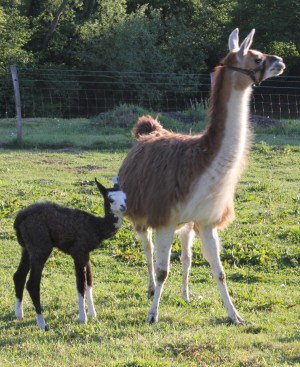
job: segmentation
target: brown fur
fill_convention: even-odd
[[[155,120],[150,116],[142,116],[134,128],[133,133],[137,140],[125,159],[119,171],[119,179],[121,187],[127,195],[127,215],[135,222],[144,222],[149,226],[155,228],[159,226],[168,224],[172,208],[179,202],[183,202],[188,199],[188,195],[192,190],[196,181],[212,162],[221,145],[225,127],[224,123],[227,112],[225,106],[230,94],[231,82],[228,72],[225,68],[219,67],[215,71],[214,86],[210,99],[209,120],[208,128],[203,133],[194,136],[175,133],[166,130]],[[223,227],[234,218],[233,203],[228,203],[221,220],[214,224],[219,227]]]
[[[157,136],[164,133],[168,133],[168,130],[165,130],[162,126],[157,119],[153,119],[153,117],[149,115],[147,115],[139,118],[137,123],[135,125],[132,130],[132,135],[135,139],[139,139],[141,136],[150,134],[155,133],[156,133],[156,137]]]

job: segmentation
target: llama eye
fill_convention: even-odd
[[[110,203],[113,203],[115,201],[111,198],[108,199]]]
[[[262,61],[262,59],[260,58],[256,58],[255,61],[256,64],[260,64]]]

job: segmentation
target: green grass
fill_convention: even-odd
[[[237,326],[229,324],[217,287],[210,274],[210,270],[201,255],[199,242],[195,243],[193,265],[190,281],[191,303],[186,304],[180,300],[181,272],[178,241],[173,246],[171,273],[164,289],[160,310],[160,322],[156,325],[149,325],[145,322],[150,302],[147,298],[147,271],[141,246],[127,220],[117,235],[91,254],[94,277],[94,298],[98,316],[84,325],[78,324],[74,269],[71,258],[57,251],[53,252],[44,269],[41,294],[46,321],[50,328],[48,332],[38,331],[31,301],[25,291],[24,320],[15,320],[13,315],[14,295],[12,276],[18,264],[20,252],[12,226],[16,211],[30,203],[40,200],[51,200],[61,204],[80,208],[103,215],[102,201],[91,181],[96,177],[106,185],[110,184],[112,176],[116,174],[131,142],[129,128],[103,126],[100,122],[87,120],[57,121],[44,119],[42,124],[30,119],[22,149],[17,149],[10,134],[14,131],[13,122],[0,121],[1,150],[0,158],[0,367],[13,366],[48,367],[108,366],[123,367],[196,366],[254,367],[271,366],[300,366],[300,273],[299,269],[300,255],[300,207],[299,173],[300,159],[299,136],[289,131],[264,129],[257,134],[247,168],[237,189],[236,221],[226,230],[219,233],[223,244],[222,259],[227,273],[229,290],[239,313],[247,320],[245,325]],[[196,131],[197,123],[185,126],[167,120],[168,126],[185,131],[190,127]],[[43,139],[44,149],[41,149],[39,138]],[[92,146],[92,141],[104,143]]]

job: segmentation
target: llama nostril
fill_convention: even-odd
[[[125,205],[121,205],[120,208],[121,211],[124,212],[125,212],[127,208],[126,207]]]

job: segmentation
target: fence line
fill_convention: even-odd
[[[210,74],[183,74],[124,72],[76,70],[39,69],[29,68],[18,68],[22,113],[22,117],[63,117],[67,118],[80,117],[90,117],[109,110],[121,104],[133,104],[142,106],[158,112],[181,111],[187,109],[196,103],[207,103],[209,97],[210,79]],[[300,119],[300,77],[281,76],[264,82],[262,86],[255,87],[251,103],[252,112],[259,115],[280,119],[284,118],[295,119]],[[15,102],[10,74],[0,77],[0,118],[7,117],[15,117]]]

